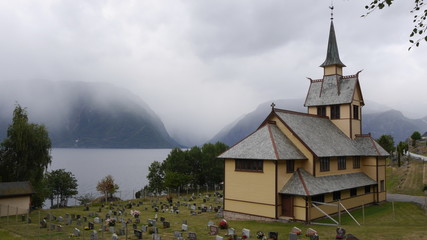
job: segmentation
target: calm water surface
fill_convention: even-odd
[[[112,175],[119,187],[119,191],[115,194],[122,199],[129,199],[133,198],[135,192],[142,189],[149,182],[146,178],[149,165],[154,161],[164,161],[172,149],[73,149],[57,148],[52,150],[52,164],[47,171],[62,169],[73,173],[78,182],[78,197],[91,192],[95,197],[102,195],[96,191],[96,184],[103,178],[108,175]],[[68,205],[75,205],[77,200],[71,199]]]

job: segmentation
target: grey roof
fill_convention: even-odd
[[[304,106],[314,106],[327,105],[344,104],[348,104],[352,102],[357,83],[358,83],[358,74],[354,75],[348,76],[343,77],[338,75],[329,75],[320,80],[311,80],[311,82]]]
[[[250,135],[217,157],[220,158],[247,159],[277,160],[296,160],[307,159],[292,143],[280,130],[275,124],[266,124]]]
[[[331,21],[329,36],[327,52],[327,56],[325,61],[319,66],[323,67],[327,66],[336,65],[341,67],[345,67],[345,66],[341,61],[339,57],[338,47],[337,45],[333,21]]]
[[[316,177],[313,176],[303,169],[299,168],[293,175],[290,179],[281,190],[280,193],[285,194],[304,196],[311,196],[349,189],[366,186],[377,184],[377,182],[372,179],[362,172],[328,176]]]
[[[30,182],[0,182],[0,197],[22,196],[26,195],[30,195],[34,193],[34,190]]]
[[[314,115],[307,114],[275,109],[277,115],[302,141],[316,156],[321,157],[344,156],[358,156],[362,155],[356,144],[352,139],[348,137],[335,125],[327,118]]]
[[[385,157],[389,156],[389,153],[385,150],[369,135],[358,135],[354,141],[355,141],[357,145],[363,156],[385,156]]]

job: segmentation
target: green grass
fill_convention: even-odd
[[[401,166],[400,168],[396,167],[387,167],[386,172],[387,179],[386,183],[387,191],[390,193],[395,193],[420,196],[425,196],[424,189],[424,184],[423,173],[424,169],[423,162],[418,160],[410,160],[409,165]]]
[[[403,203],[395,202],[393,211],[392,203],[384,203],[378,206],[372,206],[365,208],[365,220],[363,221],[362,208],[351,212],[363,226],[359,226],[346,214],[342,214],[342,225],[346,230],[361,239],[391,240],[404,239],[427,239],[427,217],[424,210],[420,207],[411,203]],[[63,216],[67,213],[72,214],[79,214],[86,217],[90,212],[97,212],[100,205],[93,205],[89,212],[83,211],[83,207],[75,207],[63,209],[33,211],[30,216],[32,219],[32,224],[22,223],[20,218],[10,217],[8,222],[6,217],[0,218],[0,239],[67,239],[72,232],[72,229],[77,226],[74,220],[72,226],[63,225],[63,232],[51,231],[39,228],[39,215],[41,219],[49,212],[57,216]],[[254,236],[257,231],[270,232],[279,232],[279,239],[287,239],[290,231],[294,226],[298,227],[305,232],[309,227],[317,230],[321,239],[335,239],[335,226],[330,226],[308,225],[298,222],[289,223],[273,222],[268,223],[264,222],[250,221],[233,221],[229,220],[229,226],[236,229],[236,233],[241,233],[242,228],[247,228],[251,230],[252,239],[256,239]],[[180,207],[180,214],[162,213],[157,213],[159,218],[163,216],[171,223],[171,228],[165,229],[158,225],[162,239],[173,239],[173,231],[181,229],[182,220],[187,220],[190,232],[196,232],[198,235],[198,239],[215,239],[215,236],[208,235],[207,222],[211,220],[217,223],[222,219],[216,218],[214,213],[204,213],[191,216],[188,208]],[[149,218],[153,219],[156,213],[151,207],[150,200],[147,199],[142,206],[133,208],[141,211],[141,222],[138,226],[139,230],[142,224],[146,224]],[[75,238],[76,239],[89,239],[89,231],[81,230],[85,237]],[[101,239],[111,239],[111,234],[106,232],[102,238],[99,231],[100,240]],[[102,218],[108,211],[108,205],[99,213]],[[226,230],[220,230],[219,235],[223,236],[226,234]],[[201,198],[196,201],[198,206],[203,205]],[[217,205],[212,200],[205,205]],[[130,232],[129,239],[136,239],[134,235]],[[122,223],[117,223],[116,229],[120,228]],[[130,210],[126,209],[128,214],[127,218],[132,218],[129,214]],[[147,239],[147,233],[144,233],[143,239]],[[101,225],[97,224],[94,228],[99,229]],[[326,219],[320,221],[327,222],[331,221]],[[93,221],[93,218],[88,218],[88,221]],[[182,235],[187,238],[187,232]],[[127,229],[131,230],[131,223]],[[166,202],[164,198],[159,201]],[[143,210],[146,206],[149,210]],[[119,239],[125,239],[124,236]],[[304,237],[301,239],[309,239]]]

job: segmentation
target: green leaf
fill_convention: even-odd
[[[413,40],[409,40],[410,43],[414,43],[414,41]]]

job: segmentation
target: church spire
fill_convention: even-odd
[[[322,67],[326,67],[335,65],[341,68],[346,66],[341,62],[339,56],[338,48],[336,40],[334,27],[333,22],[333,14],[332,9],[333,11],[333,6],[331,6],[331,22],[329,36],[327,52],[326,60],[319,66]]]

